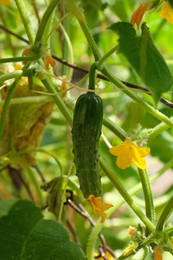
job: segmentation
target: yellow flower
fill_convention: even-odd
[[[173,9],[170,4],[169,1],[165,1],[162,6],[162,8],[159,14],[160,16],[165,18],[165,19],[171,23],[173,23]]]
[[[13,66],[14,65],[8,65],[5,69],[6,72],[8,73],[19,70],[22,70],[22,68],[21,64],[17,63]],[[28,84],[28,77],[22,77],[22,83],[27,84]]]
[[[128,246],[128,247],[124,249],[122,255],[124,256],[128,256],[132,254],[135,250],[138,244],[136,243],[138,242],[133,242],[133,243]]]
[[[10,0],[0,0],[0,4],[9,5],[10,4]]]
[[[162,260],[162,247],[161,246],[157,246],[154,250],[154,260]]]
[[[124,169],[125,169],[131,166],[132,162],[133,163],[139,168],[142,169],[146,169],[146,162],[144,158],[143,157],[147,156],[150,152],[150,148],[146,147],[138,146],[130,140],[126,139],[122,144],[116,146],[112,146],[109,151],[110,151],[110,153],[117,157],[116,163],[119,168]]]
[[[115,257],[108,251],[106,251],[105,253],[105,257],[106,256],[108,260],[115,260]],[[95,258],[95,259],[100,260],[104,260],[104,258],[103,257],[98,255],[99,254],[94,254]]]
[[[142,20],[143,16],[148,9],[149,9],[151,5],[151,1],[150,0],[148,1],[144,2],[146,3],[141,3],[140,5],[135,11],[132,15],[130,21],[130,22],[132,25],[137,24],[138,27],[138,29]]]
[[[98,214],[102,217],[101,218],[100,222],[103,223],[107,215],[104,211],[105,211],[114,205],[102,202],[101,197],[95,197],[94,195],[90,195],[87,200],[89,200],[91,203],[93,208],[94,214]]]
[[[136,227],[130,226],[129,225],[128,232],[131,237],[134,237],[136,235],[137,231]]]

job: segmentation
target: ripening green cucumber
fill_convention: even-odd
[[[99,168],[99,140],[101,133],[102,122],[103,116],[103,107],[101,98],[92,92],[87,92],[86,94],[82,94],[78,99],[75,106],[72,131],[73,148],[74,158],[74,162],[76,166],[76,171],[79,181],[82,192],[86,199],[91,194],[98,196],[100,195],[101,191],[100,166]]]

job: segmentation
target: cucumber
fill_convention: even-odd
[[[73,118],[72,137],[73,145],[74,161],[76,168],[76,173],[78,177],[81,190],[85,198],[87,198],[91,195],[99,196],[101,192],[101,182],[99,160],[99,141],[101,133],[102,124],[103,116],[103,106],[101,98],[93,92],[87,92],[86,94],[82,94],[78,99],[75,106],[74,116]]]

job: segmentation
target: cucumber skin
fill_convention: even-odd
[[[72,131],[73,148],[74,158],[74,162],[76,166],[76,173],[79,179],[80,187],[85,198],[88,198],[91,194],[96,196],[100,196],[101,190],[101,182],[99,160],[99,141],[101,133],[102,124],[103,116],[103,106],[101,98],[92,92],[87,92],[86,94],[82,94],[78,99],[75,106]]]

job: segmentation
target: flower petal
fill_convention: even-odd
[[[171,23],[173,23],[173,10],[171,6],[168,2],[169,1],[165,1],[162,6],[162,8],[159,14],[160,16],[164,18]]]
[[[46,55],[44,61],[45,67],[47,71],[49,67],[49,65],[53,68],[55,68],[56,64],[56,62],[50,55]]]
[[[101,197],[95,197],[94,195],[90,195],[88,198],[88,199],[91,203],[94,213],[94,214],[98,214],[102,217],[101,218],[100,222],[103,223],[107,215],[104,211],[105,211],[114,205],[111,204],[102,202]]]
[[[121,169],[125,169],[129,167],[130,167],[133,162],[131,157],[129,153],[126,153],[125,155],[125,151],[123,156],[118,156],[117,160],[116,161],[117,166]]]
[[[143,3],[141,4],[132,15],[130,21],[130,22],[132,25],[137,24],[137,25],[139,29],[139,26],[142,20],[143,16],[147,10],[148,10],[151,4],[150,2],[152,1],[147,1],[149,2]]]
[[[133,162],[138,168],[142,169],[145,169],[146,167],[146,163],[143,157],[149,154],[150,150],[150,148],[146,147],[142,147],[135,144],[135,143],[128,139],[126,139],[123,143],[117,146],[115,146],[111,147],[109,151],[115,156],[117,156],[117,158],[116,163],[119,168],[124,169],[128,168]]]
[[[122,154],[122,149],[124,145],[120,144],[121,145],[113,146],[109,149],[109,152],[115,156],[118,156]]]
[[[143,157],[149,155],[150,151],[150,148],[146,147],[138,147],[138,151],[141,157],[142,156]]]
[[[162,256],[162,247],[161,246],[157,246],[154,250],[154,260],[162,260],[163,259]]]
[[[108,260],[115,260],[115,257],[107,250],[105,253],[106,256]],[[96,253],[95,255],[94,253],[95,259],[99,260],[103,260],[105,259],[101,256],[99,255],[101,254]]]
[[[133,162],[138,168],[142,169],[146,169],[146,163],[145,159],[139,156],[139,153],[137,156],[133,157]]]

